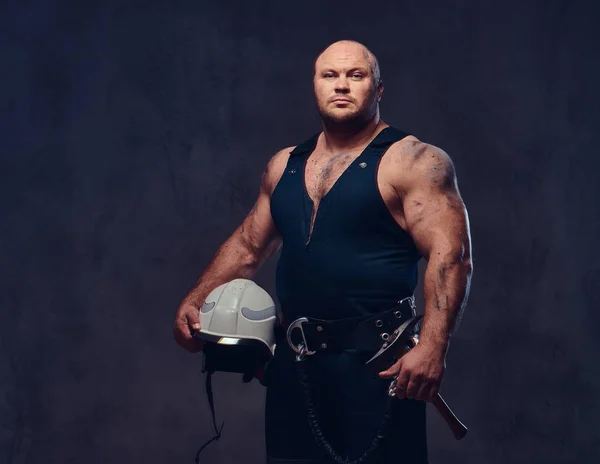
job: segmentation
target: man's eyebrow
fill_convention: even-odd
[[[344,72],[348,73],[356,71],[359,71],[368,72],[369,68],[366,66],[357,66],[350,68]],[[334,72],[339,72],[338,70],[331,68],[324,68],[321,72],[321,73]]]

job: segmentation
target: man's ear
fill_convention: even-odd
[[[379,102],[381,100],[384,89],[383,81],[380,78],[377,88],[377,95],[378,93],[377,101]]]

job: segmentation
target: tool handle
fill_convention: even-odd
[[[462,439],[466,435],[468,430],[466,426],[461,422],[453,412],[439,393],[438,393],[432,402],[440,413],[451,429],[456,439],[458,440]]]

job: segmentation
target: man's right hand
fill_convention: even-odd
[[[195,306],[188,303],[183,303],[177,311],[174,326],[174,336],[177,343],[187,350],[193,353],[201,351],[205,343],[193,337],[192,334],[200,330],[199,309]]]

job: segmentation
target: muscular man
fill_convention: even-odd
[[[376,57],[365,46],[352,41],[339,41],[326,48],[315,61],[314,90],[323,130],[299,146],[284,148],[271,159],[263,175],[259,196],[252,210],[235,232],[222,244],[192,290],[181,303],[175,321],[176,342],[192,352],[202,348],[190,334],[199,328],[198,309],[212,288],[236,278],[251,279],[262,264],[281,248],[276,277],[276,287],[285,323],[303,316],[331,320],[379,313],[392,307],[397,301],[412,294],[417,282],[417,264],[421,256],[427,260],[424,284],[424,315],[419,344],[379,377],[367,374],[363,359],[351,350],[341,353],[315,356],[311,377],[324,433],[342,456],[357,457],[369,446],[382,420],[390,379],[398,375],[393,427],[375,462],[427,463],[425,404],[438,393],[445,368],[445,359],[451,337],[467,299],[472,271],[468,215],[458,190],[453,163],[444,151],[391,127],[380,119],[379,105],[384,89]],[[305,406],[292,363],[283,342],[278,343],[275,358],[267,370],[266,441],[269,464],[315,464],[325,462],[323,451],[317,447],[307,424]]]

